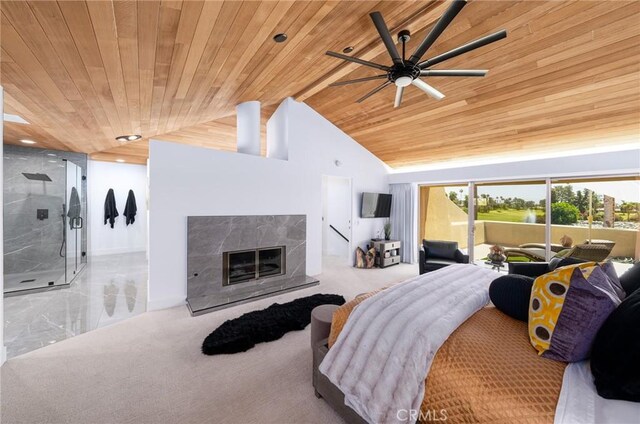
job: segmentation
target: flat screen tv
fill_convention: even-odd
[[[362,199],[361,218],[386,218],[390,217],[392,195],[380,193],[362,193]]]

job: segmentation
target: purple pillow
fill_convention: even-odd
[[[559,268],[536,279],[533,286],[529,313],[529,331],[532,344],[543,357],[566,362],[575,362],[589,358],[593,342],[598,331],[609,315],[621,302],[618,292],[621,287],[618,281],[610,275],[612,264],[599,265],[594,263],[583,264]]]

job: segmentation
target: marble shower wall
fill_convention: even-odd
[[[66,169],[64,159],[71,161],[80,167],[84,176],[87,169],[87,158],[86,154],[4,145],[4,241],[4,269],[5,275],[51,272],[60,273],[64,271],[64,259],[59,254],[63,238],[62,206],[66,196],[65,189]],[[46,174],[51,178],[52,182],[35,181],[27,179],[22,173],[37,173]],[[83,201],[82,208],[82,215],[86,223],[86,179],[82,184]],[[37,209],[48,209],[48,219],[37,220]],[[82,234],[82,251],[86,252],[86,229]]]
[[[187,300],[193,312],[279,291],[286,290],[309,283],[306,274],[306,215],[261,215],[259,216],[189,216],[187,222]],[[272,247],[286,246],[286,270],[285,274],[223,286],[223,252]]]

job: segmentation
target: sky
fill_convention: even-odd
[[[616,204],[620,204],[622,201],[633,202],[640,202],[640,181],[608,181],[606,182],[574,183],[571,184],[575,192],[586,188],[594,191],[599,195],[605,194],[615,198]],[[535,185],[515,185],[493,186],[478,186],[478,194],[488,194],[494,198],[501,196],[505,198],[512,197],[518,197],[528,201],[533,199],[536,203],[545,198],[545,186],[540,184]],[[462,199],[467,192],[467,186],[445,187],[446,192],[455,191],[461,198],[459,190],[463,188]]]

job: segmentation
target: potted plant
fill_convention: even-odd
[[[498,245],[493,245],[495,246],[491,246],[490,251],[487,257],[492,263],[501,264],[506,260],[506,256],[504,254],[504,248]]]
[[[388,221],[386,224],[385,222],[384,228],[385,240],[390,240],[391,236],[391,225]]]

